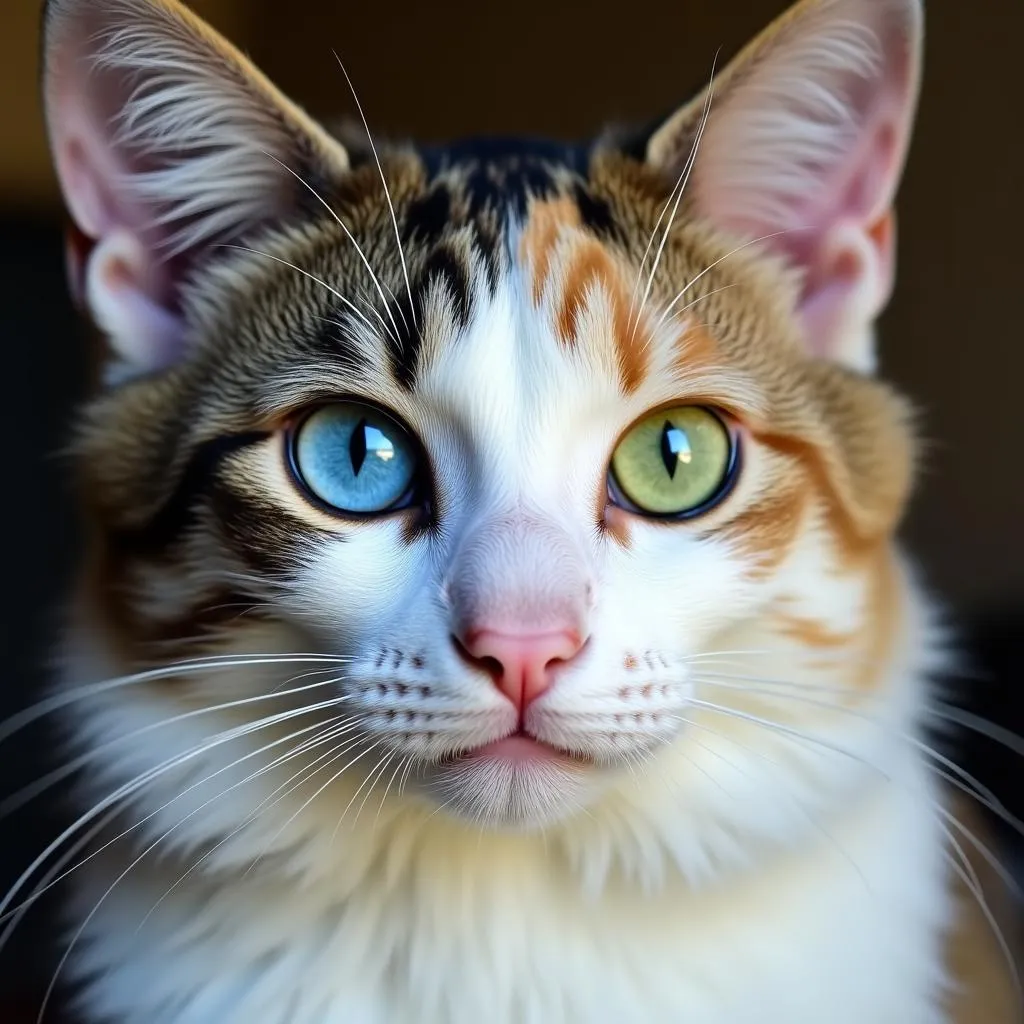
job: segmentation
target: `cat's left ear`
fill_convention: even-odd
[[[44,17],[43,88],[49,134],[59,180],[76,229],[70,255],[72,287],[106,336],[125,373],[146,373],[173,363],[187,353],[186,331],[180,300],[184,286],[200,264],[224,254],[220,244],[239,242],[258,228],[300,215],[311,198],[312,182],[337,181],[349,169],[347,151],[278,90],[241,53],[176,0],[47,0]]]
[[[697,147],[689,184],[695,211],[740,241],[758,239],[803,273],[800,313],[811,351],[868,373],[874,368],[873,321],[888,300],[894,275],[894,223],[892,205],[904,162],[918,93],[921,61],[922,13],[920,0],[803,0],[759,36],[710,85],[709,90],[667,120],[648,141],[647,160],[676,179]],[[698,143],[706,103],[709,115]]]

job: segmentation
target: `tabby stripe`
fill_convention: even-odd
[[[433,250],[423,266],[413,287],[413,298],[415,305],[415,317],[407,309],[397,337],[387,337],[393,375],[403,390],[412,391],[415,387],[423,341],[421,332],[426,295],[438,282],[446,289],[452,304],[456,327],[463,328],[468,324],[471,314],[471,296],[470,273],[463,258],[446,246],[442,245]]]
[[[221,461],[229,455],[264,440],[271,435],[265,431],[254,431],[236,435],[217,437],[202,443],[193,451],[173,492],[146,524],[115,531],[115,538],[120,545],[138,553],[153,552],[169,546],[194,520],[194,512],[198,499],[207,491]]]

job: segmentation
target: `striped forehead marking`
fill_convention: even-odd
[[[583,226],[583,219],[578,203],[566,195],[551,199],[535,199],[530,202],[517,256],[527,272],[534,307],[549,311],[555,336],[566,348],[572,349],[583,342],[580,333],[584,317],[594,303],[601,303],[607,312],[609,334],[613,345],[621,389],[626,395],[634,393],[646,377],[650,356],[650,335],[647,325],[635,307],[635,288],[623,259],[604,241],[596,237]]]

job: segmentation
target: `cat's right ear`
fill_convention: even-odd
[[[802,285],[798,311],[809,351],[866,373],[874,369],[873,323],[889,297],[894,277],[894,199],[906,157],[920,82],[923,9],[922,0],[801,0],[742,51],[701,95],[671,116],[648,140],[647,159],[671,181],[686,181],[694,212],[738,242],[756,243],[778,255],[799,274]]]
[[[333,180],[349,167],[345,149],[284,96],[238,51],[175,0],[49,0],[45,9],[43,87],[50,141],[62,190],[76,227],[70,262],[72,286],[131,373],[148,372],[170,364],[182,354],[186,341],[179,303],[184,276],[218,244],[239,239],[260,225],[285,218],[310,196],[302,181]]]

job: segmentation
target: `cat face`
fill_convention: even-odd
[[[151,658],[156,640],[187,656],[198,640],[223,651],[320,651],[342,660],[330,690],[344,709],[355,776],[370,788],[402,771],[405,797],[488,826],[545,827],[680,781],[722,730],[757,713],[757,699],[731,691],[722,670],[825,677],[853,700],[874,692],[893,637],[889,542],[910,485],[911,443],[904,404],[872,376],[871,325],[891,286],[891,209],[917,83],[917,6],[909,0],[805,2],[761,37],[700,96],[647,138],[601,140],[585,149],[495,143],[436,152],[329,137],[223,42],[170,0],[50,0],[47,93],[56,160],[78,231],[70,272],[111,345],[110,384],[86,411],[78,452],[99,543],[93,585],[104,630],[131,658]],[[807,724],[808,707],[783,712]]]

